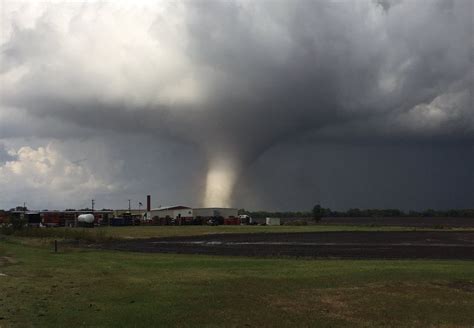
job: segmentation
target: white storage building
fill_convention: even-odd
[[[266,225],[280,225],[281,223],[281,222],[280,218],[273,218],[267,217],[266,220]]]
[[[168,206],[151,209],[150,211],[146,212],[146,219],[150,220],[154,218],[170,218],[174,219],[183,218],[193,218],[193,209],[189,207],[180,205],[175,205],[173,206]]]

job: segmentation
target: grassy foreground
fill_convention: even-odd
[[[51,253],[50,244],[26,245],[13,238],[0,240],[0,274],[0,309],[0,327],[201,327],[311,327],[357,326],[398,327],[402,326],[421,327],[433,326],[454,327],[473,327],[474,321],[474,263],[470,261],[361,261],[260,259],[158,254],[143,254],[122,252],[63,249],[57,254]]]
[[[33,228],[17,232],[17,236],[44,238],[71,239],[77,239],[95,241],[101,241],[111,239],[145,238],[158,237],[199,235],[223,233],[278,233],[301,232],[349,231],[439,231],[439,229],[389,226],[368,226],[322,225],[294,226],[223,226],[139,226],[84,228]],[[470,231],[474,230],[473,228],[451,228],[446,231]]]

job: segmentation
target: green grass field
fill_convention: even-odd
[[[0,309],[0,327],[251,327],[430,327],[473,327],[474,320],[474,263],[469,261],[401,261],[305,260],[271,259],[155,254],[84,250],[63,248],[56,254],[51,252],[51,244],[47,241],[10,238],[0,239],[0,274]]]
[[[336,231],[431,231],[440,229],[426,228],[380,226],[310,225],[306,226],[223,226],[138,226],[116,227],[82,228],[34,228],[18,235],[23,234],[30,237],[69,239],[79,239],[96,240],[128,238],[147,238],[156,237],[179,236],[200,235],[222,233],[274,233],[297,232],[313,232]],[[452,228],[445,230],[454,231],[470,231],[474,230],[473,228]]]

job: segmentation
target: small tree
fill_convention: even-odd
[[[324,209],[323,211],[322,207],[318,204],[313,207],[312,214],[313,219],[315,222],[319,222],[323,216]]]

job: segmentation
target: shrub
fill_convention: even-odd
[[[14,233],[14,230],[11,224],[7,223],[4,223],[0,225],[0,234],[6,235],[10,235]]]

